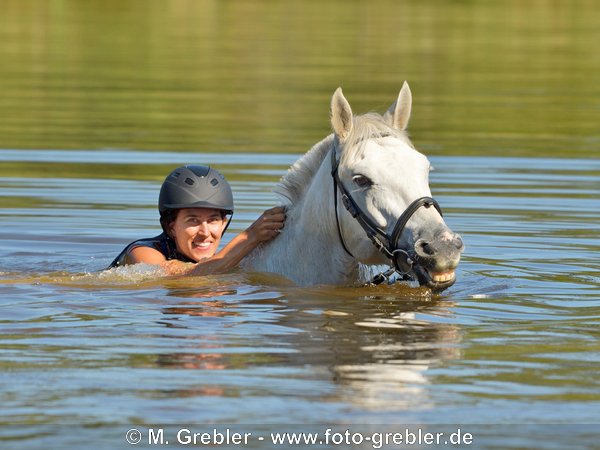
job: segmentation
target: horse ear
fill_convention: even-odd
[[[407,128],[411,113],[412,99],[412,95],[408,84],[405,80],[401,89],[397,100],[391,106],[384,115],[384,119],[390,123],[395,128],[403,131]]]
[[[341,87],[338,88],[333,95],[331,101],[331,121],[334,132],[338,135],[341,140],[345,139],[353,128],[353,116],[351,108],[348,102],[344,96]]]

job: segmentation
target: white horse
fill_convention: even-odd
[[[373,113],[355,117],[340,87],[331,99],[331,121],[334,132],[317,144],[294,164],[282,178],[275,190],[288,210],[285,227],[277,238],[258,248],[245,259],[244,266],[252,270],[283,275],[298,285],[337,284],[347,285],[366,282],[372,271],[369,266],[386,264],[436,290],[445,289],[455,282],[455,272],[463,247],[462,239],[446,226],[437,203],[432,199],[428,183],[430,164],[426,157],[414,148],[405,132],[411,113],[412,98],[409,85],[405,82],[396,101],[383,116]]]

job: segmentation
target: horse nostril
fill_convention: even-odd
[[[416,249],[418,254],[420,254],[424,256],[431,256],[435,254],[435,250],[432,245],[428,242],[423,240],[421,240],[417,242],[417,244]]]
[[[462,250],[464,247],[464,243],[460,236],[457,236],[454,241],[455,246],[458,250]]]

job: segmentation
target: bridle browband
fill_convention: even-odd
[[[347,254],[356,259],[346,246],[341,230],[337,207],[337,194],[339,189],[344,207],[360,225],[377,249],[392,261],[392,268],[374,277],[371,283],[378,284],[386,280],[395,272],[407,276],[412,270],[414,262],[408,253],[398,246],[402,233],[407,223],[419,208],[423,206],[427,208],[434,206],[441,216],[442,210],[436,200],[431,197],[422,197],[417,199],[410,204],[398,219],[391,235],[382,230],[372,219],[363,212],[347,190],[339,178],[338,170],[339,162],[336,158],[336,145],[331,149],[331,159],[335,216],[339,238],[342,245]]]

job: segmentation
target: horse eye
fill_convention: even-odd
[[[362,175],[355,175],[353,178],[354,183],[359,187],[364,188],[372,186],[373,182],[367,177]]]

